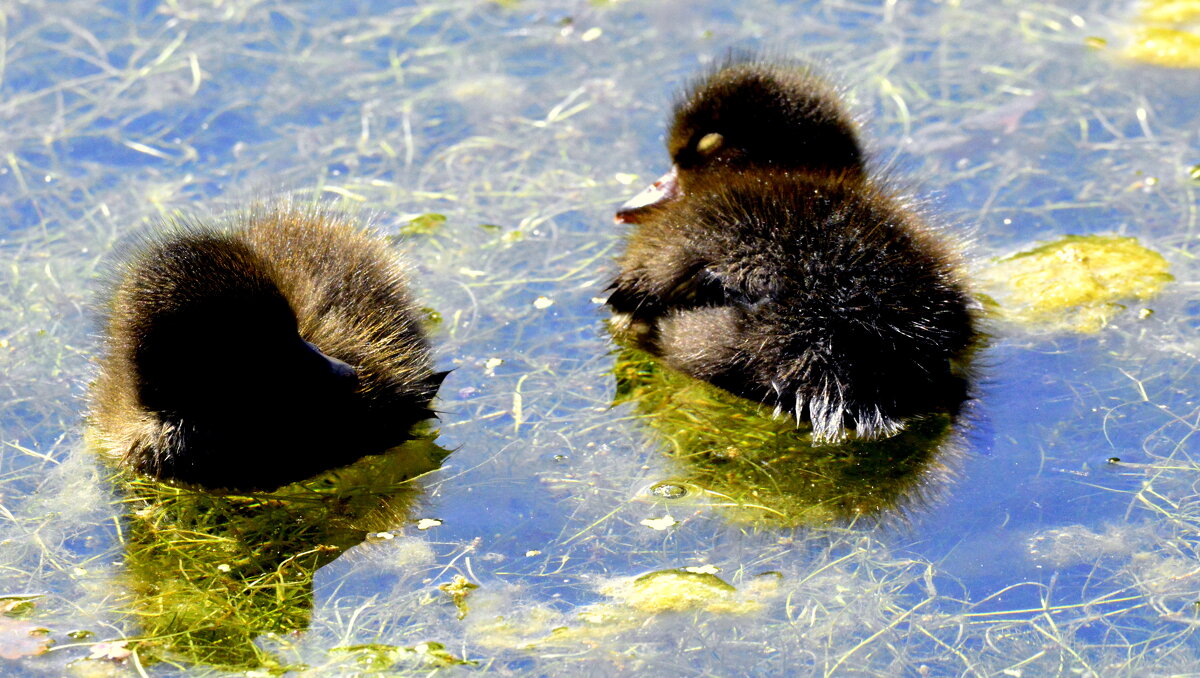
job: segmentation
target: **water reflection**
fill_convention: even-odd
[[[962,417],[946,411],[912,419],[902,433],[882,440],[813,445],[809,427],[798,427],[788,416],[776,417],[768,406],[741,398],[663,367],[646,352],[623,348],[616,363],[617,403],[632,402],[677,470],[677,475],[648,488],[660,500],[701,502],[718,508],[732,523],[780,527],[812,526],[900,516],[929,500],[949,479],[960,448]]]
[[[313,578],[316,570],[373,535],[385,537],[408,521],[415,501],[423,494],[419,477],[439,468],[449,452],[435,445],[430,438],[420,438],[393,449],[388,454],[366,457],[352,465],[268,494],[222,495],[123,477],[119,487],[127,497],[127,575],[133,610],[141,625],[138,649],[142,660],[180,661],[243,669],[277,666],[279,662],[254,643],[260,634],[299,632],[308,626],[313,605]]]

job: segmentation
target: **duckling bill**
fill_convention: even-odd
[[[903,430],[910,419],[935,412],[957,412],[969,394],[968,358],[979,339],[972,300],[958,276],[954,257],[912,210],[867,175],[855,125],[830,86],[801,67],[761,62],[734,62],[706,75],[677,103],[667,142],[672,171],[620,209],[616,220],[633,225],[609,299],[617,335],[661,358],[668,366],[811,423],[814,442],[838,442],[853,434],[862,439],[887,438]]]
[[[408,291],[405,269],[384,244],[332,212],[286,206],[244,214],[230,230],[195,224],[174,226],[140,244],[116,270],[106,312],[106,350],[91,392],[91,422],[101,447],[132,469],[149,476],[215,488],[271,489],[403,443],[414,423],[432,416],[429,404],[445,374],[434,372],[430,347],[420,325],[419,310]]]

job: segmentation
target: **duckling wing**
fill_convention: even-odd
[[[622,272],[610,287],[611,293],[606,303],[617,313],[626,313],[641,318],[653,318],[674,310],[721,305],[726,303],[729,292],[721,279],[704,261],[694,261],[686,264],[659,268],[655,271],[633,269]]]

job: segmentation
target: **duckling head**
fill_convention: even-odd
[[[222,234],[196,234],[166,242],[145,254],[120,292],[135,390],[143,408],[166,419],[201,422],[241,435],[251,431],[272,432],[301,420],[306,414],[335,409],[352,398],[358,382],[356,369],[325,353],[301,337],[296,314],[274,280],[272,268],[242,242]]]
[[[727,64],[699,81],[691,88],[691,93],[676,104],[667,146],[685,191],[689,177],[711,172],[719,173],[746,168],[770,168],[818,174],[863,176],[863,159],[854,124],[831,87],[806,69],[797,65],[736,62]]]
[[[865,176],[864,160],[853,119],[842,106],[834,89],[801,65],[732,60],[701,79],[676,103],[666,145],[673,163],[672,170],[620,208],[615,219],[620,223],[640,223],[652,210],[682,194],[725,183],[731,175],[766,170],[825,176],[845,181],[861,181]]]
[[[418,307],[407,291],[405,269],[384,244],[339,216],[319,210],[297,210],[286,206],[244,215],[227,231],[199,224],[170,227],[145,239],[113,270],[111,291],[104,303],[106,345],[91,392],[90,415],[96,445],[133,471],[153,477],[213,488],[260,490],[274,488],[391,448],[410,439],[413,425],[434,415],[428,406],[445,374],[433,372],[433,356],[420,324]]]

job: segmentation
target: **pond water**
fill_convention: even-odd
[[[0,660],[5,675],[101,675],[309,671],[321,675],[446,670],[571,675],[1158,675],[1190,673],[1200,660],[1200,435],[1197,260],[1200,81],[1197,71],[1134,63],[1121,56],[1139,12],[1132,2],[648,0],[536,1],[30,0],[0,4],[0,153],[0,605]],[[716,412],[699,435],[674,418],[690,386],[619,350],[606,332],[603,299],[622,240],[613,210],[668,166],[661,138],[673,96],[694,76],[735,48],[806,59],[838,81],[862,125],[873,164],[965,247],[972,273],[1006,255],[1064,235],[1126,234],[1165,256],[1175,278],[1156,299],[1133,304],[1096,334],[1052,332],[995,321],[990,345],[978,358],[978,397],[959,426],[926,432],[938,444],[868,478],[839,478],[847,459],[782,464],[740,476],[696,455],[746,416]],[[84,442],[85,395],[99,341],[90,304],[113,248],[172,213],[210,216],[281,194],[330,202],[371,221],[410,255],[417,294],[439,317],[433,336],[445,379],[430,440],[270,497],[211,497],[120,477]]]

